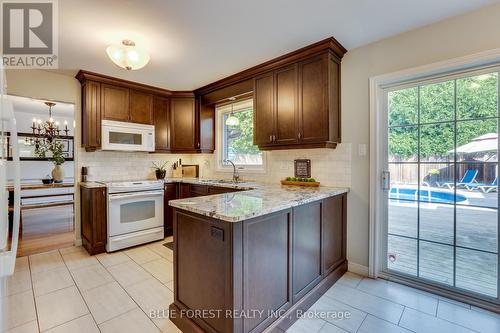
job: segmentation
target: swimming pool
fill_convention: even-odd
[[[444,203],[463,202],[468,200],[464,195],[456,193],[456,199],[454,192],[445,190],[420,189],[418,196],[420,201],[424,202],[439,203]],[[404,200],[417,200],[417,188],[410,188],[392,187],[389,193],[389,199]]]

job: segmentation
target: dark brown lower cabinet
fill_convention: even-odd
[[[346,272],[345,246],[346,196],[340,195],[300,206],[239,222],[228,222],[174,208],[174,236],[175,240],[174,259],[174,301],[170,306],[172,321],[184,332],[232,332],[255,333],[265,331],[284,331],[296,321],[298,311],[305,311]],[[253,314],[248,316],[226,316],[227,312]],[[199,316],[188,310],[198,310]]]
[[[164,193],[164,237],[168,237],[173,235],[173,208],[167,203],[171,200],[178,199],[178,187],[177,183],[169,183],[165,184]]]
[[[82,187],[80,192],[81,208],[81,225],[82,245],[91,255],[106,252],[107,232],[106,209],[106,187],[92,188]]]
[[[342,195],[324,199],[322,205],[322,212],[323,216],[322,221],[322,266],[322,274],[327,275],[341,265],[346,259],[347,221],[347,217],[346,213],[347,209],[347,195]]]
[[[321,280],[321,210],[323,203],[321,200],[313,203],[297,207],[293,209],[293,235],[292,246],[293,268],[293,296],[294,300],[299,299],[315,286]]]

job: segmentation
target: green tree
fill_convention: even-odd
[[[449,152],[455,148],[455,129],[456,131],[456,147],[461,146],[484,134],[491,133],[497,133],[498,99],[498,75],[493,73],[425,85],[393,91],[388,94],[389,122],[389,152],[393,159],[413,159],[417,156],[419,149],[421,159],[433,157],[443,159],[454,157]],[[420,124],[420,134],[417,128],[416,124]],[[456,130],[454,121],[456,116],[457,121]]]
[[[239,126],[227,126],[227,135],[230,147],[239,153],[246,154],[256,154],[260,152],[257,146],[253,145],[253,110],[243,111],[234,113],[234,115],[239,121]]]

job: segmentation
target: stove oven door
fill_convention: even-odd
[[[164,190],[150,191],[127,193],[108,194],[108,236],[110,237],[161,227],[163,226],[164,198]]]

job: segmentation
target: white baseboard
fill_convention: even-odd
[[[81,238],[77,238],[76,240],[75,238],[74,245],[77,246],[81,246],[82,244],[82,240]]]
[[[363,265],[358,264],[351,261],[349,261],[348,264],[348,271],[364,276],[368,276],[368,267]]]

